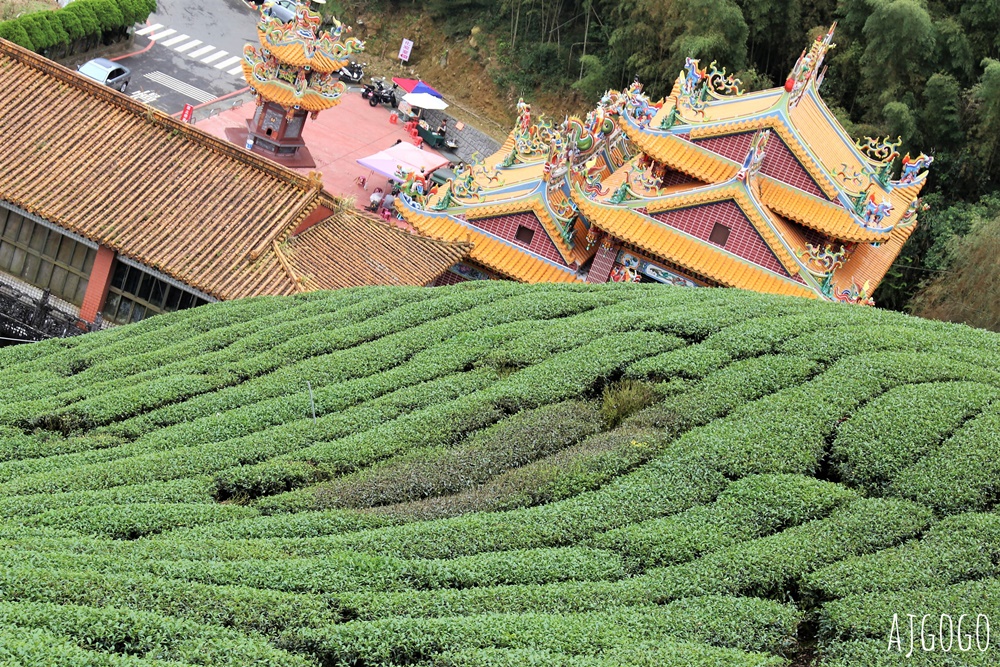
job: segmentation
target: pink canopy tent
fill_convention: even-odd
[[[426,93],[438,98],[443,98],[442,94],[421,80],[395,77],[391,80],[408,93]]]
[[[423,172],[428,176],[435,170],[448,164],[449,160],[433,152],[423,150],[409,143],[402,142],[372,155],[356,160],[359,164],[370,169],[373,173],[378,173],[388,178],[396,178],[396,170]]]

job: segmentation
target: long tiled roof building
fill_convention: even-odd
[[[783,87],[743,95],[733,77],[689,58],[668,97],[652,104],[637,83],[621,94],[611,90],[585,119],[569,118],[560,125],[532,117],[529,106],[521,102],[519,123],[499,152],[479,163],[460,167],[455,179],[430,194],[411,181],[397,204],[405,218],[421,232],[475,243],[469,259],[442,280],[497,277],[526,281],[653,281],[686,286],[720,286],[865,304],[914,229],[929,156],[903,157],[900,178],[893,179],[898,143],[878,139],[854,143],[820,97],[824,56],[832,45],[833,27],[806,49]]]
[[[359,211],[324,191],[317,173],[306,177],[216,138],[0,38],[0,283],[46,292],[81,320],[136,321],[150,314],[188,307],[209,301],[363,285],[423,285],[432,283],[469,252],[470,244],[412,234]]]

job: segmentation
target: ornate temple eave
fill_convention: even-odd
[[[696,274],[704,276],[722,285],[769,293],[817,298],[819,294],[800,283],[783,277],[661,223],[630,208],[613,206],[592,201],[576,186],[572,195],[581,211],[595,225],[612,236]]]
[[[339,104],[339,98],[346,90],[346,85],[339,81],[333,81],[321,87],[312,83],[302,86],[291,84],[281,80],[259,76],[254,71],[262,63],[252,63],[245,57],[242,63],[244,76],[254,91],[264,99],[281,105],[287,108],[299,108],[310,112],[326,110]]]
[[[659,162],[706,183],[719,183],[730,179],[735,176],[739,169],[739,164],[713,152],[699,147],[693,143],[682,138],[665,132],[651,132],[640,127],[623,113],[619,122],[626,135],[640,150]]]
[[[760,188],[760,197],[763,203],[780,214],[818,232],[843,241],[865,243],[880,242],[888,239],[890,230],[869,229],[859,224],[855,216],[838,203],[823,200],[769,177],[759,176]]]
[[[397,210],[422,234],[443,240],[472,242],[473,246],[468,258],[487,268],[513,280],[529,283],[552,282],[583,282],[571,268],[564,267],[513,244],[486,233],[448,214],[422,210],[412,205],[405,196],[396,199]]]
[[[281,62],[298,67],[306,67],[318,72],[328,73],[337,71],[347,65],[351,55],[364,51],[364,43],[356,38],[347,38],[341,41],[340,37],[345,28],[337,22],[334,34],[319,30],[320,16],[316,13],[301,7],[297,22],[282,23],[276,19],[262,15],[257,27],[259,43]]]

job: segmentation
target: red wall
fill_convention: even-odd
[[[98,247],[97,253],[90,274],[87,288],[80,311],[79,318],[88,322],[94,322],[97,315],[103,308],[112,276],[112,271],[116,254],[113,250],[102,245]]]
[[[515,214],[471,220],[466,221],[476,227],[505,240],[519,247],[525,248],[541,256],[565,266],[567,265],[533,211]],[[530,245],[526,245],[514,239],[519,225],[531,229],[535,232]]]

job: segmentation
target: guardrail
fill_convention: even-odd
[[[98,322],[93,324],[85,321],[74,315],[59,310],[57,306],[50,302],[50,294],[48,290],[43,291],[40,297],[33,296],[8,284],[0,283],[0,335],[30,342],[38,341],[50,338],[75,336],[101,328],[100,315],[98,315]]]

